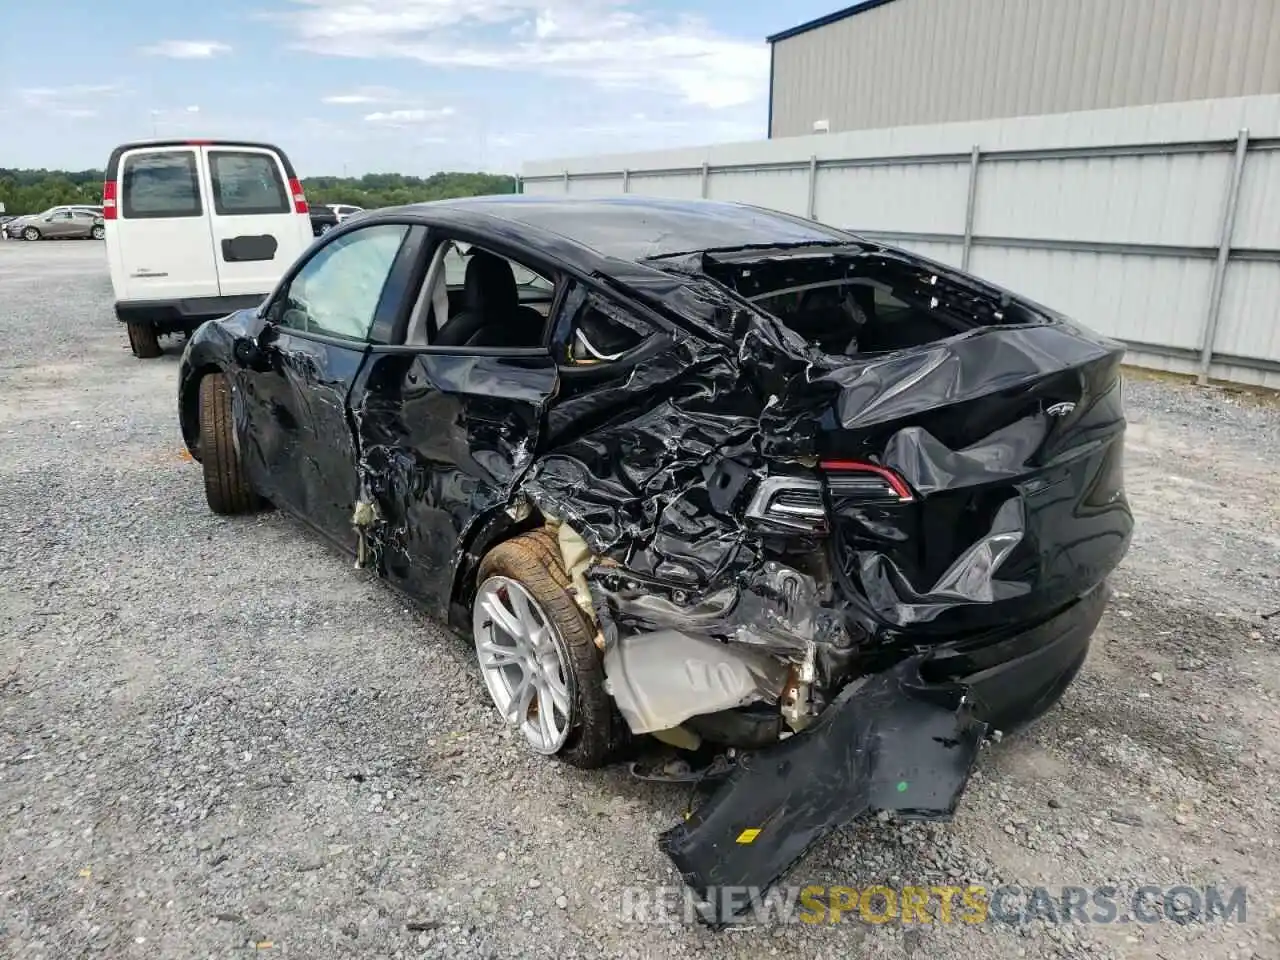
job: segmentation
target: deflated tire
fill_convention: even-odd
[[[570,580],[564,571],[554,537],[540,531],[513,538],[490,551],[481,563],[473,609],[473,633],[481,671],[492,700],[505,720],[517,729],[536,752],[555,756],[575,766],[592,769],[608,762],[622,735],[621,720],[604,689],[601,655],[594,642],[595,630],[569,593]]]

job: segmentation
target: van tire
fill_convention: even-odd
[[[22,232],[22,236],[24,240],[31,241],[37,241],[41,239],[41,233],[35,226],[28,226]]]
[[[229,515],[253,512],[262,505],[245,476],[233,436],[234,426],[230,387],[224,373],[209,373],[202,378],[199,385],[199,442],[206,497],[210,509],[215,513]]]
[[[161,353],[157,332],[153,326],[145,323],[130,322],[126,324],[130,346],[134,356],[141,359],[147,359],[159,357]]]

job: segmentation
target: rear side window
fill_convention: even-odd
[[[234,151],[209,151],[209,159],[215,211],[219,215],[269,215],[290,213],[292,208],[275,158],[265,153]]]
[[[644,322],[606,301],[589,295],[574,316],[568,348],[568,362],[573,365],[590,365],[616,360],[643,342],[653,332]]]
[[[121,172],[122,192],[121,212],[123,217],[129,219],[191,217],[199,216],[203,213],[197,174],[195,151],[168,151],[170,152],[134,153],[125,158]]]

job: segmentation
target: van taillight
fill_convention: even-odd
[[[103,215],[103,220],[112,220],[117,219],[117,206],[116,185],[115,181],[104,181],[102,197]]]
[[[295,212],[299,214],[307,214],[310,210],[301,184],[299,180],[293,177],[289,181],[289,187],[295,206]]]

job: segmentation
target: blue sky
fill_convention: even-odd
[[[423,175],[439,169],[518,170],[522,160],[759,138],[765,135],[769,55],[764,36],[839,8],[840,0],[796,0],[788,4],[749,0],[221,0],[205,4],[162,0],[0,0],[0,167],[100,167],[116,143],[155,135],[258,138],[282,145],[303,175],[396,171]]]

